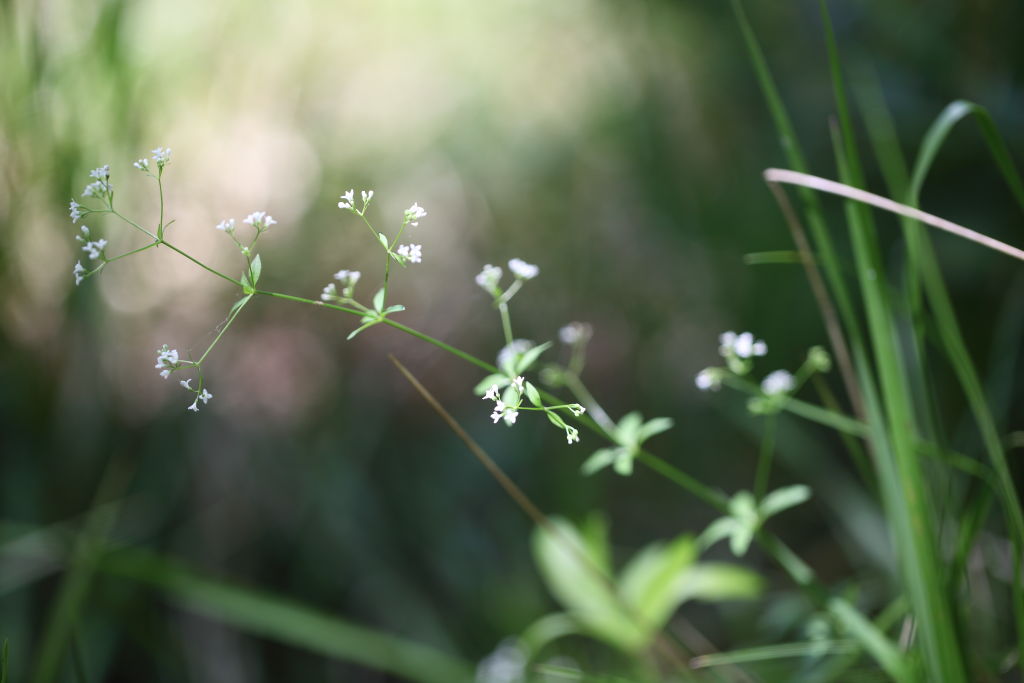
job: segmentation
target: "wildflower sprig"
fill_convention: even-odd
[[[361,325],[348,335],[348,340],[372,326],[383,322],[389,314],[404,311],[405,307],[399,304],[386,305],[390,281],[390,268],[393,260],[403,267],[422,262],[422,244],[398,244],[407,226],[419,226],[419,220],[428,214],[417,202],[404,212],[403,221],[394,239],[390,241],[385,233],[378,231],[365,215],[374,195],[374,190],[361,190],[361,208],[357,208],[354,189],[349,189],[341,195],[338,207],[359,216],[386,253],[383,285],[372,298],[372,305],[368,307],[354,299],[354,288],[361,276],[360,271],[341,270],[334,276],[342,288],[339,294],[338,285],[332,282],[323,288],[320,298],[322,302],[333,302],[354,308],[359,312]]]
[[[641,413],[634,411],[621,418],[615,426],[610,435],[616,446],[598,449],[581,466],[582,474],[590,475],[610,466],[619,474],[626,477],[632,474],[634,461],[642,449],[644,443],[654,436],[673,428],[674,422],[671,418],[663,417],[654,418],[648,421],[643,420]]]
[[[492,297],[492,304],[500,313],[506,344],[511,344],[513,339],[509,307],[509,302],[521,289],[525,281],[535,278],[539,273],[539,267],[518,258],[514,258],[508,261],[509,270],[513,277],[512,283],[506,288],[502,287],[501,282],[504,272],[501,267],[487,264],[475,278],[476,283]]]
[[[796,393],[813,374],[829,372],[832,364],[830,355],[823,347],[815,346],[809,349],[806,358],[795,374],[783,369],[776,370],[766,375],[754,391],[745,376],[753,370],[753,357],[767,355],[767,346],[765,341],[756,339],[751,332],[740,333],[726,332],[720,336],[719,354],[726,360],[726,367],[709,367],[702,370],[695,376],[695,385],[702,391],[718,391],[724,383],[755,394],[748,402],[748,410],[755,414],[766,415],[776,414],[783,409],[788,398]]]
[[[738,557],[743,556],[747,551],[755,535],[761,528],[767,519],[808,500],[811,496],[811,489],[804,485],[792,485],[775,490],[758,500],[750,491],[739,491],[728,501],[728,515],[717,519],[708,526],[698,539],[701,546],[707,548],[724,539],[729,538],[731,552]]]

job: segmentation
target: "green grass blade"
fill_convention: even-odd
[[[694,657],[690,663],[692,668],[697,669],[728,665],[755,663],[779,659],[796,658],[818,658],[832,655],[849,654],[859,651],[857,643],[852,640],[820,640],[822,641],[790,643],[736,650]]]
[[[470,665],[453,656],[424,645],[362,627],[304,605],[255,590],[202,576],[178,562],[146,551],[136,549],[114,553],[104,558],[100,567],[103,572],[149,585],[161,591],[171,600],[194,612],[229,625],[247,633],[412,680],[427,683],[447,683],[472,680],[472,669]]]
[[[9,650],[9,642],[5,639],[0,650],[0,683],[8,683],[8,672]]]
[[[895,644],[890,641],[880,629],[845,600],[839,598],[835,598],[829,601],[829,611],[848,632],[881,667],[896,681],[908,681],[915,680],[913,673],[904,656]]]
[[[902,362],[891,307],[882,277],[883,272],[873,222],[866,206],[846,201],[845,209],[853,245],[859,283],[867,314],[869,334],[877,366],[894,469],[883,469],[887,476],[897,477],[882,488],[892,497],[887,507],[893,522],[896,543],[901,554],[905,585],[918,625],[928,680],[949,682],[966,680],[963,660],[936,546],[935,527],[929,489],[914,448],[915,424],[905,369]],[[835,146],[841,181],[851,185],[863,187],[863,173],[857,157],[856,145],[833,28],[825,0],[821,0],[820,6],[841,134]]]
[[[1003,444],[979,376],[970,356],[928,236],[918,226],[912,240],[914,249],[918,252],[919,273],[931,308],[942,345],[960,383],[982,438],[985,449],[996,476],[998,497],[1009,527],[1015,557],[1019,558],[1024,550],[1024,515],[1008,464]],[[972,116],[978,123],[993,159],[1020,207],[1024,210],[1024,183],[991,117],[985,107],[959,99],[947,106],[925,134],[916,160],[905,202],[912,206],[918,206],[923,185],[942,146],[957,124]],[[1024,652],[1024,594],[1019,578],[1011,583],[1019,649]],[[961,538],[960,551],[966,553],[973,535]],[[980,530],[980,520],[971,529]]]
[[[864,359],[863,337],[851,295],[842,274],[839,258],[825,221],[819,198],[813,191],[801,188],[799,192],[807,222],[816,251],[815,262],[819,264],[830,289],[849,342],[848,352],[845,339],[832,338],[831,342],[847,393],[856,414],[861,415],[863,411],[859,387],[851,369],[851,364]],[[789,115],[779,93],[763,52],[743,7],[742,0],[732,0],[732,8],[743,37],[749,58],[780,141],[780,145],[790,167],[798,171],[807,172],[808,167]]]

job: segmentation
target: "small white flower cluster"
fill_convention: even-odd
[[[767,352],[767,344],[762,340],[756,339],[751,332],[745,332],[738,334],[732,331],[728,331],[720,335],[720,342],[719,353],[723,358],[727,358],[731,355],[744,359],[748,359],[755,356],[765,356]]]
[[[167,379],[171,373],[183,367],[199,367],[198,365],[189,361],[182,361],[177,349],[171,349],[165,343],[157,352],[157,361],[155,366],[162,378]],[[179,381],[179,384],[188,391],[196,395],[195,400],[187,409],[198,413],[200,400],[205,406],[213,396],[202,384],[202,376],[200,372],[200,388],[191,387],[191,378]]]
[[[89,176],[95,180],[87,185],[82,192],[82,197],[94,197],[102,199],[109,199],[112,193],[112,186],[109,181],[110,173],[110,169],[109,165],[104,165],[90,171]]]
[[[73,224],[77,223],[88,210],[72,198],[69,205],[69,215]]]
[[[518,258],[514,258],[508,261],[508,267],[515,279],[512,285],[506,290],[502,290],[500,283],[504,270],[499,266],[487,264],[475,278],[476,284],[497,300],[503,298],[506,302],[517,292],[523,281],[532,279],[538,275],[540,271],[539,267],[528,263]]]
[[[80,285],[88,275],[87,271],[81,263],[80,259],[73,269],[73,274],[75,278],[75,282],[76,286]]]
[[[514,258],[508,261],[509,269],[517,279],[532,279],[538,275],[540,271],[538,266],[530,264],[519,258]]]
[[[590,340],[593,334],[593,329],[591,325],[587,323],[577,322],[572,322],[559,329],[559,338],[562,343],[570,346],[586,342]]]
[[[256,229],[258,233],[262,233],[278,222],[274,218],[263,211],[258,211],[250,214],[242,221]],[[233,219],[229,219],[233,228],[234,223]]]
[[[81,225],[81,235],[76,235],[76,240],[83,244],[82,250],[87,254],[90,259],[95,260],[100,259],[104,250],[108,243],[106,239],[101,239],[93,241],[89,240],[90,234],[90,230],[87,226]]]
[[[407,260],[412,263],[421,263],[422,259],[422,245],[416,244],[403,244],[398,246],[395,253],[403,259]]]
[[[419,220],[427,215],[426,211],[416,203],[415,203],[404,212],[404,223],[410,225],[415,226],[419,225]]]
[[[170,162],[171,154],[171,148],[158,147],[152,151],[152,158],[157,164],[159,169],[161,169]]]
[[[365,212],[374,195],[374,190],[365,190],[361,191],[362,209],[355,209],[354,189],[349,189],[339,196],[341,200],[338,204],[338,208],[351,211],[356,214],[362,216]]]
[[[230,219],[225,219],[220,222],[215,226],[217,230],[224,232],[229,234],[234,232],[236,228],[236,222],[234,218],[228,218]]]
[[[483,397],[484,400],[495,400],[495,407],[490,417],[495,424],[503,418],[507,426],[515,424],[518,414],[518,410],[522,401],[524,377],[518,375],[509,386],[515,389],[508,397],[510,401],[507,405],[502,399],[499,386],[495,383],[489,388]]]
[[[721,387],[724,370],[722,368],[710,367],[702,370],[695,376],[695,383],[698,389],[705,391],[709,390],[718,391]]]
[[[154,368],[160,371],[159,373],[162,378],[167,379],[173,371],[181,367],[181,363],[178,351],[175,349],[170,349],[168,345],[164,344],[161,348],[157,350],[157,360]]]
[[[353,295],[355,285],[357,284],[361,276],[361,271],[341,270],[334,274],[334,279],[338,281],[342,288],[340,297],[336,286],[333,282],[324,287],[320,297],[322,301],[327,301],[345,299],[351,299]]]
[[[796,384],[795,378],[790,372],[781,369],[772,372],[764,378],[761,384],[761,389],[764,394],[768,396],[773,396],[790,392],[795,388]]]

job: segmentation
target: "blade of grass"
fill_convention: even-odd
[[[856,642],[852,640],[823,640],[819,641],[791,643],[750,648],[694,657],[690,663],[691,668],[697,669],[713,667],[729,664],[746,664],[788,658],[816,658],[854,653],[860,650]]]
[[[836,619],[878,664],[896,681],[909,681],[916,680],[908,663],[897,646],[876,626],[848,602],[839,598],[833,598],[829,603],[829,611]]]
[[[853,367],[853,362],[865,359],[863,336],[849,291],[843,278],[839,258],[824,219],[820,201],[814,192],[800,190],[802,204],[816,249],[815,262],[819,263],[835,301],[842,324],[832,323],[828,307],[822,310],[830,340],[846,391],[855,415],[863,417],[864,409],[856,374]],[[741,0],[732,0],[731,4],[761,90],[780,141],[780,145],[790,167],[805,173],[808,167],[789,115],[779,93],[763,52],[746,14]]]
[[[129,472],[115,455],[108,462],[98,487],[93,507],[86,517],[83,528],[78,535],[67,570],[61,582],[49,613],[42,635],[32,679],[33,683],[50,683],[58,677],[65,652],[86,602],[96,570],[96,566],[105,540],[115,522],[120,505],[101,503],[119,495],[127,484]]]
[[[847,201],[844,207],[854,250],[858,279],[867,314],[869,335],[878,371],[893,468],[881,468],[887,476],[896,475],[883,489],[891,497],[886,506],[893,524],[896,544],[901,555],[904,583],[920,632],[924,664],[930,680],[948,682],[967,681],[951,606],[946,595],[936,543],[932,504],[929,489],[914,449],[915,426],[905,368],[901,360],[892,311],[882,277],[883,272],[872,216],[863,204]],[[852,122],[847,105],[836,40],[826,2],[821,0],[820,7],[839,122],[840,133],[834,144],[840,178],[849,185],[864,186],[863,174],[858,160]]]
[[[102,560],[98,568],[106,574],[152,586],[188,610],[254,635],[329,657],[351,662],[383,672],[426,683],[444,683],[473,680],[470,665],[456,657],[424,645],[357,625],[307,606],[253,589],[203,576],[177,561],[140,549],[131,549],[109,553]]]

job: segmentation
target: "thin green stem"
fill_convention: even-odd
[[[159,239],[159,243],[165,246],[191,261],[205,270],[225,280],[234,284],[239,287],[243,286],[241,281],[224,274],[208,266],[195,258],[186,252],[168,242]]]
[[[226,332],[241,311],[251,299],[251,295],[247,295],[233,310],[217,335],[206,350],[195,364],[197,366],[201,365],[209,354]]]
[[[765,417],[764,430],[755,478],[754,489],[755,498],[759,501],[763,499],[766,493],[775,446],[775,439],[777,423],[777,415],[769,415]]]
[[[152,238],[155,242],[159,242],[162,240],[157,235],[138,224],[117,211],[111,205],[110,209],[103,211],[98,211],[93,213],[110,213],[119,218],[128,224]]]
[[[500,314],[506,345],[512,344],[513,338],[509,310],[507,302],[502,301],[498,303],[498,309]]]
[[[164,229],[164,218],[165,204],[162,183],[162,176],[163,168],[161,167],[158,172],[157,178],[159,198],[160,207],[159,208],[159,218],[157,230],[157,237],[160,241],[163,239]]]
[[[589,391],[577,374],[568,371],[563,377],[567,387],[570,391],[589,412],[606,433],[612,434],[616,428],[616,423],[609,416]]]
[[[159,241],[154,241],[144,246],[116,256],[104,259],[103,265],[108,264],[129,256],[142,252],[158,245]]]

